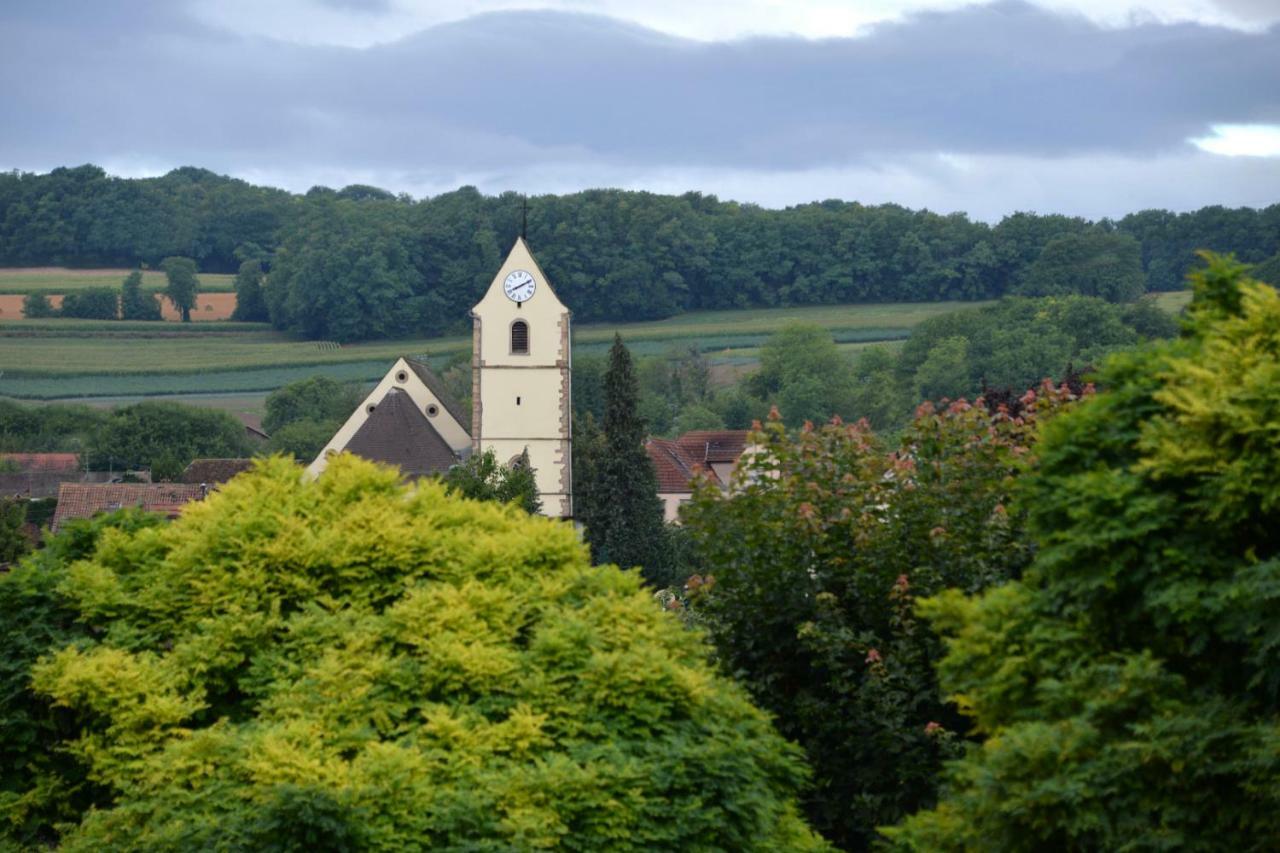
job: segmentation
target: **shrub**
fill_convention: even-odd
[[[112,320],[118,319],[118,293],[112,288],[88,288],[81,290],[68,292],[63,298],[60,313],[62,317],[85,319]]]
[[[23,316],[27,319],[37,319],[54,317],[58,315],[58,311],[52,305],[46,294],[38,292],[25,295],[23,303]]]

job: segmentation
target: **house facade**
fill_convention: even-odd
[[[740,460],[749,447],[747,430],[700,430],[688,432],[673,440],[653,438],[646,442],[646,450],[654,465],[658,483],[658,494],[663,505],[665,521],[675,523],[679,521],[679,507],[691,499],[694,485],[699,478],[708,477],[723,489],[728,489]]]

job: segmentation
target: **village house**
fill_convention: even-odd
[[[645,447],[657,474],[658,494],[663,506],[665,522],[679,522],[678,510],[680,506],[691,499],[694,485],[700,477],[708,477],[723,489],[730,488],[732,475],[748,446],[749,430],[700,430],[688,432],[673,440],[652,438],[647,441]]]
[[[62,483],[58,493],[58,502],[50,527],[55,534],[69,520],[86,518],[128,507],[137,507],[149,512],[159,513],[176,518],[184,505],[192,501],[202,499],[209,490],[202,485],[175,483],[118,483],[102,484]]]
[[[0,453],[0,496],[28,499],[38,499],[55,497],[63,483],[104,483],[112,478],[112,473],[85,471],[77,453]]]

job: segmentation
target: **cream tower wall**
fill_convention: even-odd
[[[571,456],[571,367],[570,312],[558,299],[523,239],[518,239],[485,295],[473,309],[473,380],[472,439],[475,452],[493,449],[499,462],[507,463],[527,448],[539,490],[543,514],[553,517],[572,517]],[[514,270],[527,270],[535,279],[534,295],[522,304],[511,301],[503,291],[503,281]],[[528,354],[511,352],[511,325],[519,319],[528,324]]]

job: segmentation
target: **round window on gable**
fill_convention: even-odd
[[[439,413],[439,409],[436,404],[432,403],[427,405],[426,410],[426,414],[431,417],[435,417]]]
[[[406,382],[408,377],[407,378],[407,372],[403,371],[398,371],[395,378],[397,382],[402,384]]]

